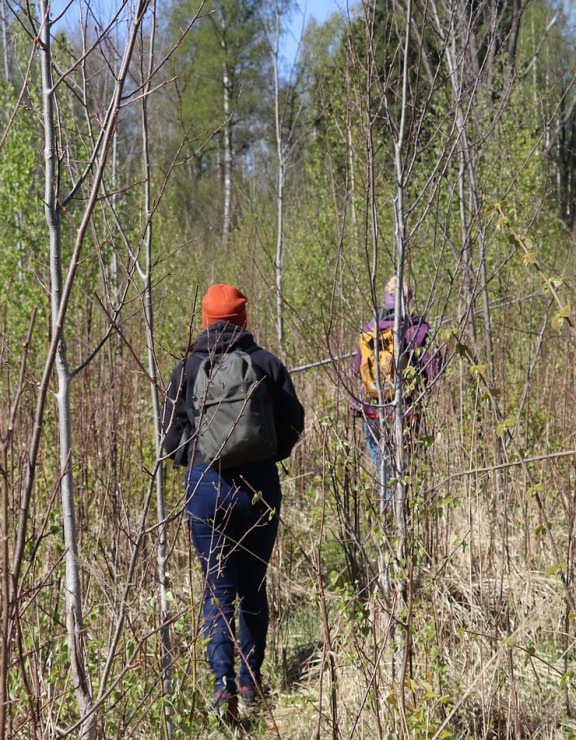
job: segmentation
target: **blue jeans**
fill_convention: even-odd
[[[387,503],[392,497],[394,492],[390,489],[391,467],[391,457],[392,451],[385,439],[382,439],[380,423],[378,418],[371,418],[365,417],[364,422],[364,430],[368,449],[373,462],[378,472],[381,476],[384,492],[384,499]]]
[[[281,500],[281,490],[277,468],[273,460],[219,472],[209,466],[195,466],[186,472],[187,498],[186,509],[190,525],[192,541],[205,577],[203,615],[209,665],[214,676],[216,689],[236,690],[236,675],[234,667],[235,648],[240,652],[239,682],[249,686],[260,681],[269,621],[269,613],[266,589],[266,571],[277,535]],[[237,604],[239,634],[237,640],[235,613]]]

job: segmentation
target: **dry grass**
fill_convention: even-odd
[[[284,484],[283,526],[270,568],[269,589],[272,618],[265,674],[270,690],[269,707],[246,731],[251,738],[434,738],[537,738],[570,737],[576,730],[570,712],[574,703],[574,532],[576,493],[574,459],[551,456],[574,445],[574,368],[569,347],[557,360],[566,372],[555,386],[547,375],[547,394],[529,395],[522,422],[510,432],[514,437],[498,458],[498,420],[479,386],[463,383],[459,367],[451,367],[429,410],[427,429],[432,441],[412,456],[406,600],[410,608],[394,622],[380,586],[377,555],[390,547],[394,523],[385,531],[377,517],[377,494],[360,427],[351,423],[344,387],[316,372],[296,378],[308,412],[306,438],[288,464]],[[103,409],[92,418],[92,434],[83,434],[78,456],[79,507],[87,644],[96,689],[122,608],[126,617],[111,680],[113,689],[102,706],[101,727],[105,737],[162,737],[155,511],[149,511],[126,603],[120,603],[136,541],[152,460],[147,404],[136,420],[125,413],[148,392],[144,383],[135,383],[129,366],[114,368],[123,395],[118,414],[107,410],[101,377],[96,391],[83,386],[81,408]],[[21,637],[12,643],[10,726],[13,738],[53,737],[74,722],[74,699],[66,662],[61,534],[54,473],[44,452],[30,523],[30,560],[21,597],[18,623]],[[174,716],[183,720],[176,737],[229,737],[231,730],[215,725],[205,713],[210,683],[200,631],[201,578],[190,554],[186,527],[182,517],[182,474],[169,471],[167,492],[170,515],[168,566],[171,592]],[[408,661],[402,666],[395,657],[399,643],[407,648]],[[519,464],[519,448],[539,461]],[[32,705],[36,707],[35,727],[29,721]]]

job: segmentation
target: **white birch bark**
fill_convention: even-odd
[[[8,30],[6,14],[6,0],[0,0],[0,30],[2,41],[3,69],[4,67],[4,78],[6,82],[10,82],[11,77],[10,72],[8,41]]]
[[[274,76],[274,99],[275,131],[277,162],[277,191],[276,195],[277,213],[277,230],[275,267],[277,316],[276,317],[278,343],[281,357],[284,355],[285,333],[284,328],[283,268],[284,256],[284,199],[286,164],[285,148],[283,139],[280,94],[279,63],[280,19],[278,4],[276,2],[275,23],[275,32],[272,47],[273,72]]]
[[[276,246],[274,263],[276,294],[276,330],[280,356],[284,356],[285,344],[284,260],[285,254],[285,201],[286,179],[294,138],[295,125],[299,117],[300,109],[296,111],[291,121],[287,117],[285,103],[282,98],[280,72],[282,29],[282,21],[283,11],[278,0],[274,4],[273,28],[262,15],[261,18],[272,60],[274,87],[274,127],[276,158]]]
[[[154,2],[153,18],[149,42],[148,69],[143,87],[145,93],[142,98],[142,132],[143,140],[144,192],[146,223],[144,239],[145,255],[144,288],[144,302],[150,383],[155,434],[156,460],[160,461],[163,455],[162,446],[161,405],[158,392],[159,376],[155,353],[153,300],[152,289],[153,265],[153,207],[151,189],[152,185],[148,119],[148,94],[150,90],[154,63],[154,45],[156,29],[156,6]],[[164,466],[158,463],[155,471],[157,528],[158,535],[157,550],[157,570],[159,586],[159,606],[163,695],[168,697],[172,694],[171,677],[171,639],[168,625],[170,610],[167,594],[168,589],[167,562],[168,558]],[[165,703],[164,708],[167,739],[171,740],[175,736],[169,701]]]
[[[60,445],[60,490],[65,548],[65,598],[67,641],[73,683],[82,723],[80,731],[80,738],[91,739],[95,737],[96,714],[91,712],[92,704],[92,694],[89,671],[84,646],[84,634],[76,517],[74,499],[74,481],[72,465],[71,383],[64,330],[58,323],[62,304],[62,281],[63,269],[61,249],[61,224],[58,197],[59,164],[57,157],[55,127],[54,88],[52,74],[50,5],[44,0],[40,1],[42,19],[40,34],[40,55],[42,78],[45,178],[45,216],[49,234],[51,327],[53,337],[58,337],[58,348],[55,363],[58,385],[56,396],[58,408],[58,421]]]
[[[230,111],[230,77],[226,58],[224,58],[222,75],[223,97],[223,104],[224,122],[222,131],[223,139],[223,223],[222,231],[224,245],[226,243],[231,230],[232,214],[232,125]],[[221,46],[224,57],[227,51],[226,44],[226,22],[223,16],[222,23]]]
[[[95,737],[97,716],[93,703],[89,670],[84,647],[82,599],[76,517],[74,502],[74,481],[72,464],[73,440],[70,395],[72,374],[69,369],[64,330],[65,320],[84,241],[98,197],[106,162],[121,105],[122,94],[136,40],[148,3],[141,1],[135,9],[126,42],[122,64],[92,157],[85,171],[67,196],[60,193],[59,163],[56,145],[56,86],[52,76],[50,1],[40,0],[41,21],[39,39],[43,105],[45,180],[45,216],[48,229],[50,254],[51,340],[39,388],[33,435],[31,439],[27,475],[23,491],[14,554],[11,599],[16,599],[26,539],[27,525],[48,390],[52,373],[56,368],[58,417],[60,445],[60,486],[66,569],[65,586],[67,641],[73,683],[80,717],[79,736],[90,740]],[[76,237],[70,260],[65,270],[61,253],[61,212],[91,171],[93,177],[76,233]]]
[[[396,546],[394,562],[394,615],[396,626],[401,622],[401,614],[406,608],[406,564],[407,546],[406,513],[406,446],[404,432],[404,419],[405,411],[403,399],[404,380],[402,362],[402,356],[404,352],[405,319],[407,312],[403,287],[406,255],[406,233],[404,200],[405,194],[405,179],[404,152],[407,108],[408,104],[409,45],[412,21],[412,2],[408,0],[406,7],[406,27],[402,55],[403,63],[400,119],[394,141],[394,165],[396,180],[396,192],[394,200],[394,235],[396,254],[396,270],[397,282],[395,300],[394,338],[395,352],[395,408],[393,437],[394,441],[394,471],[396,483],[393,501],[394,520],[396,531]],[[403,667],[408,636],[402,631],[395,629],[397,651],[395,664]]]

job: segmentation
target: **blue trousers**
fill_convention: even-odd
[[[376,470],[380,473],[382,465],[383,469],[384,500],[389,501],[392,497],[393,493],[390,488],[391,468],[392,461],[391,456],[391,450],[386,440],[382,438],[379,420],[366,417],[364,420],[364,431],[368,449]]]
[[[377,418],[364,417],[364,431],[369,452],[376,469],[381,476],[381,482],[383,486],[384,501],[388,502],[392,499],[394,492],[389,485],[394,465],[394,449],[392,435],[391,421],[384,425],[384,439],[382,436],[380,423]],[[419,419],[410,414],[406,419],[406,423],[410,425],[413,437],[419,430]],[[407,439],[404,461],[404,468],[408,467],[409,457],[412,441]]]
[[[269,621],[269,613],[266,589],[266,572],[277,534],[281,500],[281,488],[276,464],[271,461],[220,471],[206,466],[195,466],[187,471],[187,511],[193,544],[205,577],[203,615],[209,665],[214,676],[216,689],[236,690],[235,651],[240,655],[239,682],[248,686],[260,683]],[[238,608],[238,637],[236,633],[236,608]]]

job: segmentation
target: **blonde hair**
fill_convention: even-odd
[[[385,294],[395,294],[397,289],[398,279],[396,275],[392,275],[394,276],[390,277],[385,287]],[[411,291],[408,284],[405,279],[403,282],[403,290],[405,298],[408,299],[411,295]]]

